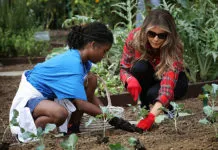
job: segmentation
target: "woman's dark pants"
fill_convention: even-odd
[[[145,105],[145,108],[149,109],[149,104],[154,104],[155,101],[158,96],[158,94],[160,87],[160,80],[156,79],[154,70],[151,64],[147,61],[143,60],[138,60],[133,66],[130,71],[133,76],[138,80],[142,88],[142,91],[140,95],[141,107],[144,107]],[[188,88],[188,80],[184,72],[180,72],[179,75],[174,91],[174,100],[176,100],[184,96],[185,95]]]

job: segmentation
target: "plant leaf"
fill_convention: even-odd
[[[13,115],[16,119],[19,115],[19,112],[15,109],[13,111]]]
[[[117,144],[110,144],[109,146],[110,150],[129,150],[127,148],[123,146],[119,143],[115,143]]]
[[[40,145],[35,149],[38,150],[44,150],[45,149],[45,145],[43,144],[41,145]]]
[[[159,116],[155,117],[155,123],[156,123],[158,124],[162,122],[166,119],[168,119],[167,115],[157,115]]]
[[[203,112],[207,115],[205,116],[212,117],[213,113],[212,107],[208,105],[203,107]]]
[[[210,84],[212,85],[213,93],[216,94],[216,92],[218,89],[218,85],[216,84]]]
[[[206,124],[210,124],[210,123],[205,117],[204,119],[200,119],[199,122],[199,123]]]
[[[101,109],[103,114],[108,114],[109,110],[108,111],[108,107],[102,106],[100,106]]]
[[[24,133],[25,131],[25,129],[21,127],[20,128],[21,133]]]
[[[64,133],[58,133],[60,134],[55,134],[54,137],[59,138],[60,137],[64,137]]]
[[[179,116],[183,117],[185,116],[192,115],[190,113],[184,112],[179,112]]]
[[[43,135],[43,131],[41,127],[38,127],[37,130],[37,136],[39,137]]]
[[[44,130],[44,133],[47,134],[51,131],[53,131],[56,127],[56,125],[54,124],[48,124],[50,123],[46,124],[46,126]]]
[[[133,137],[130,137],[128,140],[128,141],[130,145],[131,146],[135,146],[136,144],[137,139]]]
[[[76,144],[78,140],[78,136],[75,134],[71,134],[68,139],[60,143],[61,147],[66,150],[75,150]]]
[[[28,131],[24,131],[26,132],[22,133],[22,138],[25,139],[30,139],[28,138],[32,139],[37,137],[38,136],[33,133]]]
[[[171,101],[170,103],[175,111],[176,109],[177,111],[178,106],[179,107],[177,103]]]
[[[16,118],[14,116],[10,122],[10,124],[12,124],[14,126],[19,126],[19,123],[18,123]]]
[[[204,92],[211,92],[212,88],[212,86],[208,84],[206,84],[202,87]]]
[[[92,122],[96,120],[96,118],[91,116],[90,118],[89,116],[89,120],[85,123],[85,127],[88,127]]]
[[[12,124],[14,126],[19,126],[19,124],[17,120],[18,115],[19,117],[19,113],[15,108],[13,111],[13,116],[10,122],[10,124]]]

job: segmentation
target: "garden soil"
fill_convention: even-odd
[[[144,147],[148,150],[213,150],[218,150],[218,142],[215,138],[215,133],[213,127],[200,124],[198,121],[204,117],[202,110],[202,102],[197,98],[192,98],[190,99],[178,100],[177,103],[182,103],[185,105],[185,109],[191,110],[192,115],[187,116],[183,117],[178,120],[178,124],[179,132],[175,132],[174,124],[172,120],[166,120],[160,124],[154,125],[152,129],[142,134],[129,132],[118,129],[107,129],[106,134],[109,138],[109,143],[97,144],[97,138],[104,132],[102,131],[97,132],[81,133],[78,134],[78,142],[76,146],[76,150],[108,150],[110,144],[114,144],[119,143],[122,145],[131,149],[135,149],[129,145],[128,140],[131,137],[137,138]],[[10,77],[0,76],[0,116],[1,114],[0,123],[0,135],[1,143],[3,142],[10,143],[9,150],[28,150],[35,149],[38,144],[39,143],[18,144],[14,139],[10,137],[10,133],[8,129],[7,129],[9,117],[9,111],[12,100],[18,88],[20,80],[20,76]],[[51,135],[46,135],[45,142],[46,150],[61,150],[60,143],[64,138],[56,138]],[[0,71],[19,71],[29,69],[34,65],[24,65],[20,65],[10,66],[4,66],[0,67]],[[129,107],[125,109],[125,118],[129,120],[136,120],[137,114]]]

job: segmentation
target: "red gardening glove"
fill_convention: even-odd
[[[138,122],[137,127],[143,129],[144,131],[149,129],[153,124],[155,120],[155,116],[151,113],[149,113],[147,117],[139,121],[139,124]]]
[[[141,93],[142,88],[141,87],[139,83],[135,77],[130,77],[127,81],[127,89],[129,93],[130,93],[134,100],[135,101],[137,101],[138,98],[140,93]]]

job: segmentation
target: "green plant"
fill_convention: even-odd
[[[25,141],[25,139],[34,140],[39,140],[39,144],[41,144],[35,149],[40,150],[44,150],[45,148],[44,140],[44,136],[49,133],[49,132],[54,130],[56,127],[56,125],[54,124],[47,124],[44,130],[41,127],[37,128],[37,134],[35,134],[31,132],[25,130],[24,128],[20,127],[19,123],[17,121],[17,117],[19,116],[19,112],[17,110],[13,110],[13,117],[11,121],[10,120],[10,125],[16,126],[19,127],[22,134],[22,137]]]
[[[74,15],[76,16],[69,18],[71,19],[67,19],[63,22],[62,27],[63,28],[69,28],[73,26],[73,25],[77,25],[89,23],[96,21],[96,20],[86,16]]]
[[[61,27],[61,25],[62,21],[68,17],[67,12],[68,12],[67,7],[68,4],[67,1],[57,0],[51,0],[53,1],[45,0],[26,0],[26,3],[30,10],[36,14],[38,22],[46,28],[44,29],[57,29]]]
[[[27,56],[43,56],[45,55],[47,50],[48,50],[49,44],[48,42],[36,41],[34,38],[34,33],[39,30],[42,30],[42,27],[38,25],[34,13],[30,11],[28,7],[26,5],[26,1],[23,0],[19,1],[14,1],[10,3],[9,2],[9,1],[4,0],[0,2],[0,15],[2,16],[0,19],[0,35],[1,33],[0,42],[0,56],[2,57]]]
[[[89,119],[85,124],[86,128],[87,127],[94,121],[96,121],[96,119],[100,119],[103,120],[103,138],[105,137],[106,125],[107,122],[114,117],[113,113],[112,115],[108,107],[104,106],[100,106],[102,113],[103,114],[98,115],[95,117],[90,117]]]
[[[216,138],[218,138],[217,125],[218,125],[217,122],[218,113],[216,109],[216,103],[218,92],[218,86],[217,84],[213,84],[209,85],[207,84],[203,86],[203,90],[204,94],[200,94],[199,97],[199,98],[203,100],[203,111],[206,116],[204,119],[199,120],[200,123],[205,124],[212,126],[213,126],[215,133]]]
[[[34,52],[33,56],[34,55],[36,51],[32,49],[36,48],[40,48],[36,50],[38,54],[39,53],[43,51],[43,47],[47,46],[48,48],[48,44],[44,43],[40,44],[32,40],[34,38],[29,36],[32,34],[33,29],[39,29],[39,25],[37,21],[36,17],[33,11],[27,6],[26,1],[27,0],[14,1],[2,0],[0,3],[0,34],[1,34],[0,41],[0,56],[7,57],[20,56],[20,53],[23,53],[24,51],[28,52],[28,54],[32,55],[32,52]]]
[[[125,20],[123,21],[125,22],[118,22],[115,26],[115,27],[119,25],[124,25],[125,28],[126,26],[128,30],[130,30],[134,28],[135,24],[136,23],[133,23],[134,18],[135,20],[136,12],[133,11],[136,10],[137,6],[137,1],[133,0],[128,0],[125,2],[120,2],[112,5],[112,7],[113,7],[117,8],[112,11],[113,12],[118,15]],[[128,23],[125,23],[126,22]]]
[[[119,0],[101,0],[97,1],[93,0],[68,0],[71,13],[68,15],[68,19],[77,15],[84,16],[103,22],[110,25],[111,26],[115,26],[113,25],[117,23],[116,22],[122,19],[118,16],[114,16],[113,15],[114,15],[112,11],[111,13],[112,5],[115,3],[119,2]],[[113,16],[111,17],[109,16]]]
[[[200,0],[188,1],[184,4],[178,3],[168,3],[164,0],[160,8],[168,9],[174,17],[177,25],[177,29],[182,40],[184,44],[184,54],[185,64],[188,69],[189,67],[189,72],[187,72],[188,78],[189,76],[190,81],[195,82],[201,80],[205,81],[206,80],[215,79],[217,76],[217,70],[216,70],[218,63],[216,63],[218,50],[218,21],[217,17],[218,11],[217,3],[211,0]]]
[[[69,48],[67,47],[57,47],[59,48],[54,48],[50,51],[52,52],[48,54],[45,59],[47,60],[60,54],[64,52]]]
[[[142,143],[141,144],[140,140],[133,137],[130,137],[128,140],[129,145],[134,147],[134,149],[139,150],[146,150],[146,149]]]
[[[18,31],[20,32],[15,33],[11,30],[7,29],[3,32],[0,27],[0,34],[4,36],[1,36],[0,39],[0,56],[8,57],[25,56],[33,57],[34,56],[45,56],[48,52],[47,53],[49,46],[49,42],[45,41],[36,41],[34,37],[35,32],[41,29],[39,28],[31,28],[23,30]]]
[[[37,29],[34,28],[32,29],[22,31],[17,35],[13,35],[12,37],[15,49],[17,50],[17,55],[20,56],[31,56],[29,57],[38,56],[45,56],[48,52],[47,53],[49,46],[49,42],[45,41],[39,41],[35,40],[34,35],[37,30]]]
[[[7,29],[11,30],[16,33],[18,31],[21,29],[27,29],[37,25],[36,17],[34,13],[30,10],[26,4],[26,0],[12,1],[5,0],[1,0],[0,3],[0,25],[4,33],[5,29]]]
[[[122,93],[124,90],[124,88],[119,78],[119,75],[115,74],[113,74],[113,65],[109,66],[105,63],[105,60],[102,60],[102,61],[95,65],[94,64],[90,71],[96,74],[101,77],[105,81],[106,85],[107,86],[110,93],[111,94],[115,94]],[[104,86],[102,82],[101,82],[97,84],[99,85],[98,86],[95,92],[96,95],[99,96],[105,97],[106,93],[105,94]]]
[[[140,143],[139,139],[133,138],[135,137],[131,137],[128,139],[128,143],[132,148],[133,146],[134,150],[146,150],[146,149],[143,144]],[[109,146],[110,150],[129,150],[131,149],[122,145],[120,144],[122,143],[117,143],[115,144],[110,144]]]
[[[180,117],[190,115],[190,112],[188,110],[184,110],[184,104],[178,104],[174,102],[170,102],[171,107],[172,105],[172,110],[168,110],[170,109],[163,107],[159,108],[168,114],[168,118],[173,119],[174,123],[174,125],[176,132],[179,132],[178,127],[178,121]],[[156,123],[160,123],[162,121],[167,118],[166,115],[158,115],[160,116],[156,117],[155,121]]]
[[[17,54],[17,52],[13,43],[12,35],[12,31],[10,30],[6,30],[2,28],[0,28],[0,33],[2,36],[0,38],[0,56],[3,57],[7,57],[16,56]]]
[[[127,105],[132,109],[133,113],[137,113],[137,120],[139,120],[147,116],[149,112],[146,108],[145,110],[145,107],[141,107],[140,105],[133,106],[130,104]]]
[[[78,136],[75,134],[71,134],[68,139],[60,143],[61,147],[65,150],[76,150],[76,145],[78,141]]]
[[[110,150],[129,150],[129,148],[125,147],[122,145],[120,144],[122,143],[117,143],[113,144],[110,144],[109,146]]]

